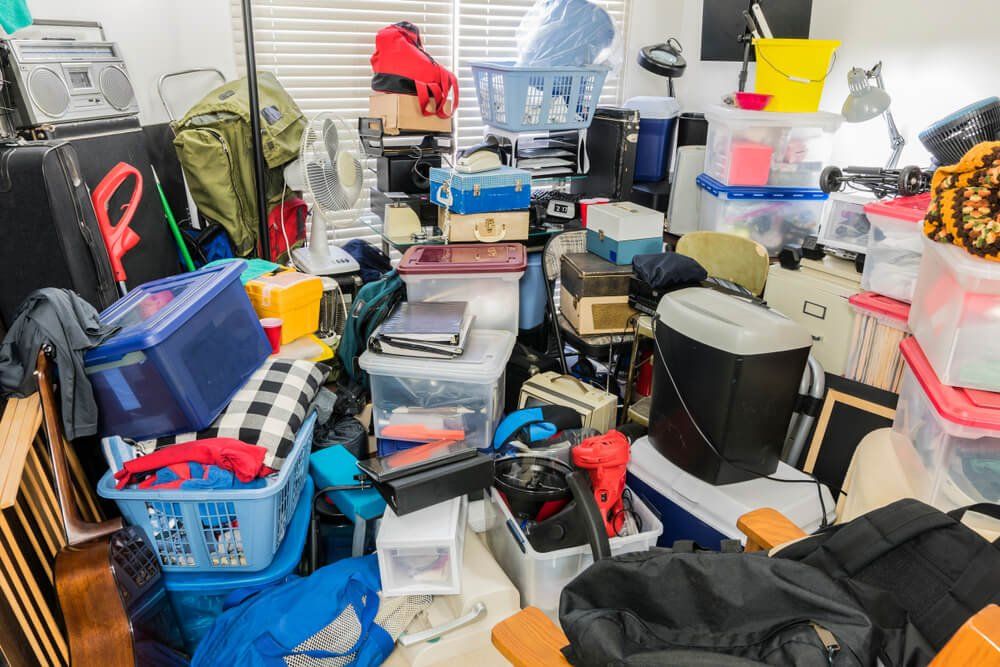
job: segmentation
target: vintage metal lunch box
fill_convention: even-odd
[[[448,208],[452,213],[469,214],[529,209],[531,193],[531,175],[529,171],[508,167],[501,167],[493,170],[477,173],[461,173],[449,168],[432,168],[430,172],[431,190],[431,201],[439,206]]]

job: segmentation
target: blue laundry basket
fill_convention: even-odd
[[[267,487],[256,489],[217,490],[172,490],[160,491],[129,488],[117,490],[114,475],[109,470],[97,484],[100,497],[114,500],[126,522],[143,528],[164,572],[260,571],[270,564],[283,539],[308,473],[309,456],[316,419],[315,413],[311,413],[300,428],[291,451],[280,471],[267,479]]]
[[[590,126],[608,72],[607,68],[596,66],[571,68],[519,67],[510,62],[478,62],[471,65],[482,119],[486,125],[513,132],[583,129]]]

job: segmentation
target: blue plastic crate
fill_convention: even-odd
[[[468,214],[523,210],[529,208],[531,192],[531,175],[529,171],[508,167],[501,167],[497,169],[476,173],[461,173],[448,168],[432,168],[430,172],[430,200],[436,205],[447,208],[456,214]]]
[[[298,497],[296,507],[284,539],[269,566],[258,572],[173,572],[164,574],[164,582],[169,598],[178,618],[186,647],[192,654],[201,640],[224,610],[227,598],[237,591],[251,592],[284,582],[293,576],[302,556],[308,532],[311,513],[310,505],[314,491],[312,480],[307,478]]]
[[[100,497],[114,500],[126,521],[143,528],[164,572],[259,571],[269,566],[280,545],[295,509],[295,504],[308,475],[309,456],[316,419],[316,414],[311,412],[298,432],[291,452],[279,472],[267,479],[267,487],[258,489],[216,490],[164,490],[115,489],[116,480],[109,470],[97,484]],[[122,443],[111,443],[114,448]]]
[[[209,426],[270,354],[270,347],[250,301],[239,279],[247,263],[239,261],[150,282],[140,286],[99,315],[102,322],[122,326],[121,332],[85,354],[84,362],[99,408],[99,433],[140,440],[185,432],[196,432]]]
[[[471,65],[482,119],[486,125],[514,132],[584,129],[590,126],[608,72],[607,68],[597,66],[573,68],[519,67],[510,62],[478,62]]]

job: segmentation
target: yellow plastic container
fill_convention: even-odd
[[[308,334],[314,333],[318,329],[320,302],[323,290],[321,278],[293,271],[283,271],[273,275],[265,276],[247,282],[245,287],[255,310],[260,318],[274,317],[283,319],[281,344],[288,343]]]
[[[814,112],[818,111],[825,82],[832,69],[831,61],[841,42],[834,40],[789,39],[754,39],[757,63],[756,67],[755,92],[773,95],[765,111],[784,112]]]

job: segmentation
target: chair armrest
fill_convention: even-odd
[[[804,537],[808,534],[793,523],[778,511],[771,508],[761,508],[742,515],[737,522],[737,528],[747,536],[746,551],[767,551],[779,545]]]
[[[569,667],[569,663],[561,653],[561,649],[569,643],[567,638],[558,626],[538,608],[528,607],[494,626],[492,630],[492,642],[499,652],[515,667]]]
[[[964,667],[968,665],[976,665],[980,667],[1000,667],[1000,606],[992,604],[981,610],[967,621],[953,636],[930,664],[930,667]]]

